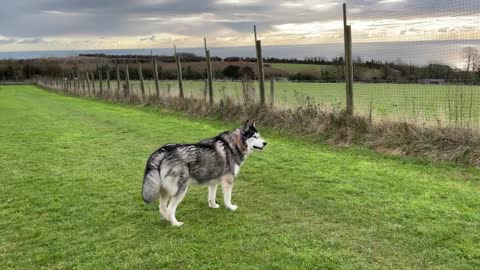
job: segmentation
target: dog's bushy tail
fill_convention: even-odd
[[[159,199],[160,193],[161,180],[160,173],[160,166],[162,162],[169,154],[172,149],[172,145],[166,145],[154,152],[149,158],[146,164],[143,181],[142,192],[142,196],[145,203],[151,203],[156,201]]]

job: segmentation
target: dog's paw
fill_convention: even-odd
[[[215,204],[209,203],[209,207],[215,209],[220,207],[219,204],[213,203]]]
[[[234,211],[238,209],[238,206],[236,205],[231,205],[226,207],[229,208],[227,209]]]
[[[160,211],[161,219],[163,219],[168,221],[169,220],[168,215],[168,213],[166,213],[160,210],[159,213]]]
[[[179,221],[172,223],[172,226],[179,227],[183,225],[185,223],[181,222],[177,222]]]

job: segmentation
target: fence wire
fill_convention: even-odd
[[[432,125],[473,128],[480,129],[480,0],[466,5],[459,1],[444,2],[428,1],[412,2],[407,5],[416,5],[417,9],[388,8],[359,12],[363,7],[359,5],[349,5],[348,21],[352,28],[353,41],[354,81],[353,87],[354,113],[368,118],[374,121],[403,121],[424,125]],[[313,105],[329,110],[336,111],[344,110],[346,106],[346,95],[343,44],[325,44],[310,63],[270,63],[265,58],[265,64],[273,70],[267,76],[265,84],[267,104],[272,103],[269,77],[276,77],[274,92],[274,106],[281,109],[292,109]],[[245,81],[221,80],[215,79],[213,83],[214,93],[214,102],[219,103],[229,100],[237,104],[244,104],[250,102],[259,102],[259,82],[255,80]],[[206,80],[184,80],[184,97],[204,100],[208,98]],[[180,92],[177,80],[161,80],[159,84],[160,96],[178,97]],[[145,81],[145,95],[150,96],[156,95],[155,83],[152,79]],[[213,61],[215,77],[231,63]],[[132,93],[141,94],[140,81],[130,80],[130,89]],[[343,35],[343,29],[337,28],[328,31],[341,39]],[[164,71],[175,73],[173,63],[164,63]],[[196,62],[185,68],[203,66],[204,62]],[[275,75],[275,70],[287,70],[286,75]],[[148,64],[144,64],[144,68],[151,74],[152,67]],[[301,81],[304,77],[312,77],[316,80]],[[251,69],[255,69],[256,65],[249,62]],[[100,87],[98,81],[96,88]]]
[[[405,121],[421,124],[479,128],[480,116],[480,1],[472,1],[467,4],[460,1],[441,2],[435,1],[416,1],[407,3],[408,8],[387,8],[369,13],[349,13],[348,18],[353,30],[354,88],[354,96],[355,112],[378,121]],[[354,10],[362,7],[353,5],[348,8]],[[381,66],[374,61],[382,61]],[[412,5],[417,7],[412,10]]]

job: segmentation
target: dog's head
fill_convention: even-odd
[[[263,150],[263,149],[267,144],[267,142],[261,138],[261,137],[255,126],[255,121],[251,121],[247,120],[243,128],[243,135],[245,143],[247,147],[247,151],[250,152],[254,150]]]

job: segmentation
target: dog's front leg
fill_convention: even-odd
[[[219,208],[219,206],[216,202],[216,197],[217,185],[215,184],[213,184],[208,186],[208,204],[210,208]]]
[[[232,191],[234,184],[234,179],[233,174],[232,176],[224,178],[221,184],[222,185],[222,189],[224,200],[225,207],[233,211],[235,211],[238,207],[237,205],[233,205],[231,202]]]

